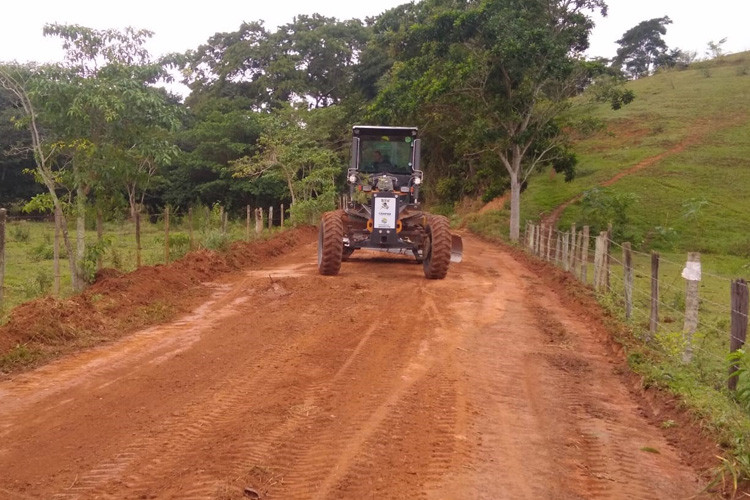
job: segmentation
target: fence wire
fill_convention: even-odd
[[[687,281],[682,274],[686,265],[659,255],[657,276],[652,276],[651,269],[652,254],[630,249],[606,236],[606,254],[597,255],[599,234],[588,234],[588,251],[584,253],[584,245],[578,245],[580,230],[576,230],[575,241],[571,231],[562,231],[549,228],[527,223],[523,236],[527,251],[573,274],[581,281],[582,267],[586,269],[586,285],[593,285],[600,297],[614,304],[624,320],[641,339],[649,339],[656,347],[676,358],[690,356],[691,366],[702,366],[694,371],[702,382],[719,386],[726,380],[729,363],[727,358],[732,340],[737,345],[743,346],[746,338],[734,334],[731,326],[732,322],[743,322],[747,325],[748,313],[733,307],[730,300],[734,279],[701,269],[698,304],[698,317],[694,332],[686,332],[686,297],[688,292]],[[631,315],[626,319],[626,272],[623,254],[626,250],[630,252],[632,265]],[[651,312],[652,303],[659,309],[654,332],[650,332]],[[654,281],[658,284],[656,297],[652,297],[651,287]],[[608,262],[600,269],[596,267],[600,260]],[[671,352],[668,344],[673,343]]]

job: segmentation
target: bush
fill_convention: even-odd
[[[11,238],[17,242],[25,243],[29,241],[30,237],[30,229],[26,221],[22,221],[17,224],[13,224],[9,225],[9,233],[11,236]]]

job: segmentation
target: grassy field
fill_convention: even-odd
[[[528,221],[537,223],[560,205],[570,202],[557,222],[559,231],[590,224],[593,235],[613,224],[613,261],[617,267],[622,259],[620,243],[632,242],[636,267],[633,317],[626,320],[624,312],[622,267],[612,271],[612,291],[598,295],[626,333],[618,340],[625,346],[631,367],[644,376],[645,383],[672,390],[718,437],[729,453],[718,469],[718,476],[750,478],[750,356],[743,356],[740,388],[747,392],[729,393],[727,385],[730,319],[730,280],[750,277],[750,65],[750,52],[693,64],[689,69],[668,71],[626,84],[636,95],[636,101],[617,111],[582,98],[571,111],[570,122],[588,123],[593,132],[574,134],[579,163],[576,177],[571,183],[546,171],[534,174],[522,196],[521,228]],[[700,285],[699,326],[694,338],[694,358],[688,365],[682,361],[686,281],[681,276],[688,252],[700,252],[703,275]],[[645,342],[649,321],[650,253],[653,249],[661,253],[660,284],[660,325],[655,339]],[[466,215],[462,222],[473,231],[504,240],[508,233],[508,210]],[[601,185],[627,170],[631,172],[605,188]],[[630,171],[644,161],[644,168]],[[589,269],[589,283],[594,271]]]
[[[4,301],[0,310],[0,324],[14,306],[29,300],[54,293],[54,223],[46,221],[22,220],[10,220],[6,228],[6,263]],[[135,270],[137,261],[137,249],[134,222],[106,222],[104,226],[103,244],[97,244],[97,232],[93,229],[86,230],[86,239],[89,252],[87,259],[93,272],[96,267],[97,256],[101,254],[102,266],[126,272]],[[225,249],[231,241],[245,240],[247,236],[245,221],[229,221],[224,233],[218,213],[200,214],[193,217],[193,248]],[[141,265],[147,266],[166,263],[164,220],[152,222],[145,219],[141,224]],[[170,218],[169,242],[170,261],[178,259],[190,251],[190,229],[186,217],[174,217]],[[72,293],[68,260],[61,241],[60,280],[60,296],[65,297]],[[75,229],[71,223],[68,231],[75,249]],[[265,237],[256,235],[253,227],[250,238]]]

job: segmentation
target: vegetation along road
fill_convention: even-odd
[[[445,280],[425,280],[420,266],[411,259],[362,251],[343,264],[339,277],[320,277],[315,266],[315,233],[303,230],[303,236],[276,255],[239,271],[215,276],[210,285],[212,292],[183,317],[59,359],[41,368],[0,380],[0,496],[6,498],[269,498],[281,499],[378,498],[440,499],[559,498],[689,498],[706,486],[690,457],[670,439],[644,398],[634,389],[597,311],[582,297],[562,293],[566,284],[554,270],[512,251],[464,234],[465,260],[452,266]]]

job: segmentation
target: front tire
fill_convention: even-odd
[[[446,276],[450,262],[451,252],[451,239],[450,226],[447,218],[443,216],[433,215],[428,215],[426,230],[428,240],[423,257],[424,274],[427,279],[442,279]]]
[[[343,224],[340,212],[336,211],[324,213],[321,219],[318,242],[318,265],[319,273],[323,275],[337,275],[340,270],[343,254]]]

